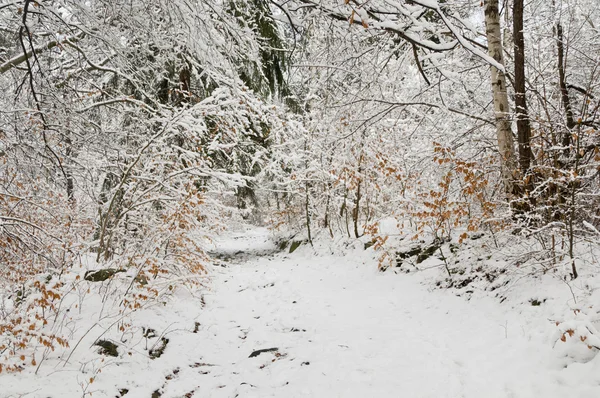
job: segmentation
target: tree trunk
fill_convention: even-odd
[[[513,11],[514,58],[515,66],[515,103],[517,123],[517,130],[520,168],[522,175],[526,175],[529,170],[533,156],[530,145],[531,135],[531,130],[526,99],[525,51],[523,28],[524,0],[514,0]]]
[[[305,183],[305,188],[306,192],[305,197],[305,208],[306,226],[307,230],[308,240],[312,247],[313,244],[311,232],[311,218],[310,214],[309,195],[309,186],[308,179]]]
[[[359,178],[355,199],[355,205],[352,213],[353,221],[353,225],[355,237],[358,239],[361,235],[359,234],[358,227],[360,211],[361,191],[361,181],[363,181]],[[359,169],[359,174],[360,172],[360,167]]]
[[[310,206],[309,199],[310,201],[309,188],[309,181],[308,176],[306,176],[305,187],[305,218],[306,226],[307,230],[308,240],[312,247],[313,244],[311,230],[311,221]],[[305,153],[308,153],[308,145],[306,140],[304,144],[304,149]],[[306,170],[308,170],[308,162],[305,163]]]
[[[358,163],[358,170],[357,168],[358,178],[357,185],[355,197],[354,208],[352,212],[353,225],[355,237],[358,239],[361,235],[359,233],[358,228],[360,212],[360,204],[362,197],[361,187],[362,183],[362,171],[363,173],[362,165],[363,157],[362,150],[361,146],[361,152],[359,156]],[[360,144],[364,147],[364,142]]]
[[[71,172],[68,168],[65,170],[66,182],[66,189],[68,201],[72,206],[75,202],[74,193],[74,179]],[[65,163],[67,162],[71,163],[73,155],[73,146],[72,141],[70,136],[71,132],[67,132],[65,137],[66,149],[65,153],[66,157]]]
[[[565,72],[564,46],[563,39],[563,31],[562,26],[559,21],[556,26],[557,40],[557,47],[559,82],[562,102],[565,109],[567,127],[569,131],[564,132],[562,136],[562,144],[568,153],[568,148],[571,143],[571,134],[570,130],[575,127],[575,123],[570,103],[570,99],[567,86]]]
[[[566,78],[565,65],[563,29],[559,20],[555,28],[557,44],[557,66],[559,77],[559,85],[562,103],[565,111],[566,125],[567,129],[559,128],[560,139],[562,147],[561,151],[564,157],[556,156],[556,168],[560,170],[565,170],[568,163],[569,156],[571,151],[572,139],[572,131],[576,125],[572,111]],[[568,194],[562,187],[556,186],[558,204],[562,204],[566,203]],[[563,214],[558,211],[557,214]]]
[[[502,163],[502,179],[508,196],[519,193],[517,181],[518,171],[514,146],[514,141],[511,128],[505,72],[491,65],[491,80],[497,135],[498,146]],[[498,6],[498,0],[486,0],[484,9],[485,17],[486,33],[488,44],[488,54],[500,64],[504,65],[501,33],[500,18]]]

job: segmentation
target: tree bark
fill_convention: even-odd
[[[565,73],[564,45],[563,38],[563,31],[562,26],[559,21],[556,26],[557,40],[557,48],[559,80],[559,84],[561,93],[561,97],[565,110],[567,127],[569,131],[564,132],[562,136],[562,144],[565,148],[565,151],[568,152],[568,148],[571,143],[571,135],[570,130],[575,127],[575,123],[570,103],[570,99],[568,91]]]
[[[498,147],[501,156],[502,178],[508,196],[518,194],[518,185],[516,182],[518,175],[518,169],[514,147],[514,139],[512,133],[510,118],[510,112],[506,87],[506,75],[504,71],[491,65],[491,81]],[[500,17],[498,5],[498,0],[486,0],[484,6],[486,33],[488,44],[488,55],[492,57],[497,63],[504,65],[502,40],[501,34]]]
[[[514,43],[515,81],[515,98],[516,118],[519,154],[519,162],[522,175],[526,175],[529,170],[533,155],[530,144],[531,138],[531,130],[526,99],[525,51],[523,28],[524,0],[514,0],[513,9],[513,29]]]

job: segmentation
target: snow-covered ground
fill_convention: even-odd
[[[275,247],[265,230],[256,229],[217,241],[215,251],[221,255],[220,267],[215,265],[209,290],[200,296],[182,290],[165,306],[142,311],[139,316],[158,332],[158,336],[140,340],[134,353],[121,352],[119,358],[105,360],[90,347],[81,348],[76,360],[66,366],[49,363],[41,367],[38,377],[26,372],[15,375],[0,375],[0,397],[80,397],[90,392],[95,397],[118,397],[120,389],[127,389],[126,397],[409,397],[546,397],[600,397],[600,357],[583,364],[565,360],[564,353],[553,346],[552,335],[554,324],[546,318],[544,311],[528,308],[521,311],[496,299],[483,297],[470,301],[447,290],[429,289],[427,273],[399,274],[378,272],[372,251],[351,248],[345,255],[316,253],[309,247],[303,246],[292,254],[273,254]],[[170,340],[161,358],[150,360],[144,352],[162,336]]]

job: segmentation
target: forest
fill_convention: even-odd
[[[56,388],[54,397],[91,396],[103,360],[93,348],[120,336],[121,359],[125,361],[133,341],[149,341],[148,311],[171,306],[180,293],[200,297],[203,306],[221,262],[238,262],[241,249],[223,254],[214,243],[238,230],[267,231],[274,248],[265,255],[314,259],[331,254],[364,257],[369,278],[391,279],[434,271],[420,283],[470,302],[508,301],[514,313],[540,307],[549,350],[563,349],[569,364],[585,364],[592,387],[566,396],[591,397],[600,395],[600,361],[595,355],[600,348],[600,9],[593,0],[0,0],[0,398],[4,383],[12,383],[5,397],[38,396],[39,391],[23,396],[26,377],[52,377],[52,369],[77,368],[77,394]],[[254,394],[178,393],[156,387],[157,396],[272,396],[255,389]],[[166,330],[146,350],[150,359],[169,350]],[[476,390],[440,396],[541,396],[527,393],[490,395]],[[320,390],[316,387],[309,396],[368,396]],[[108,386],[94,396],[116,396]],[[198,334],[201,323],[190,320],[188,326]],[[275,350],[273,365],[288,355]],[[500,331],[510,336],[510,324]]]

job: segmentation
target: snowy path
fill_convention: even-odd
[[[151,327],[170,340],[164,354],[153,361],[146,352],[161,339],[112,334],[112,341],[132,348],[121,348],[119,358],[108,358],[98,354],[93,335],[76,350],[67,367],[59,360],[48,361],[37,376],[30,370],[21,374],[2,374],[0,378],[0,398],[59,398],[82,397],[169,398],[248,398],[253,397],[380,398],[512,398],[600,398],[600,361],[584,364],[564,360],[552,346],[553,325],[536,306],[499,304],[497,299],[480,298],[470,302],[447,291],[426,289],[431,284],[421,284],[425,274],[379,273],[368,251],[348,249],[348,255],[317,255],[308,247],[302,247],[292,254],[274,254],[275,248],[264,230],[253,230],[218,242],[216,250],[227,266],[214,268],[210,289],[200,297],[182,290],[169,302],[137,313],[136,324]],[[249,357],[255,350],[271,348],[278,350]],[[86,382],[92,377],[96,378],[93,384]]]
[[[213,293],[206,295],[207,306],[200,317],[203,379],[195,379],[188,387],[197,388],[193,397],[453,397],[600,397],[600,387],[576,387],[562,378],[555,354],[549,345],[526,339],[526,323],[517,316],[505,314],[495,301],[472,303],[442,291],[430,292],[411,276],[376,273],[373,265],[361,263],[360,255],[345,257],[313,257],[295,253],[285,259],[281,256],[257,258],[231,265],[215,278]],[[260,237],[248,238],[238,240],[240,249],[260,245]],[[253,358],[248,357],[255,349],[279,348],[277,353],[265,353]],[[175,392],[166,385],[165,396],[177,396]]]

